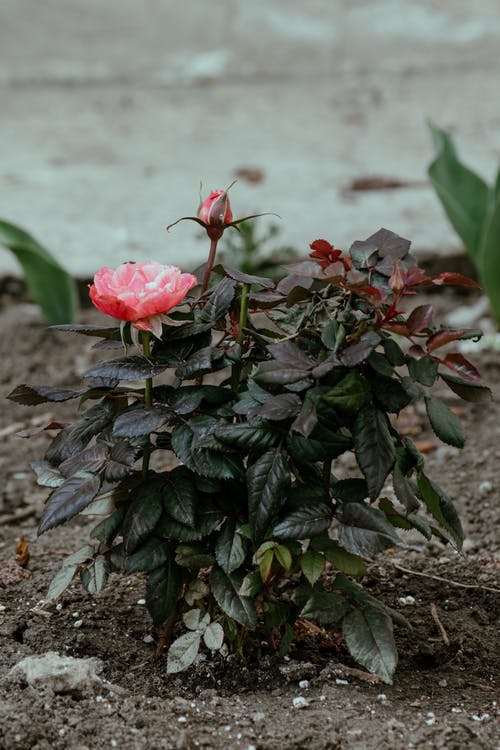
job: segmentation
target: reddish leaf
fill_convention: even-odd
[[[386,330],[392,333],[403,336],[409,336],[410,334],[409,330],[405,324],[400,323],[396,322],[389,321],[384,323],[382,327]]]
[[[444,329],[437,332],[428,339],[427,346],[428,353],[429,352],[433,351],[453,341],[461,339],[464,336],[469,332],[467,329]]]
[[[419,268],[416,266],[411,266],[406,272],[405,278],[405,282],[407,287],[417,286],[423,284],[430,283],[431,279]]]
[[[473,364],[468,361],[461,353],[452,353],[446,355],[446,356],[442,363],[465,379],[474,382],[481,382],[482,379],[480,374]]]
[[[434,315],[434,307],[431,305],[423,305],[414,309],[408,318],[407,323],[408,330],[412,333],[416,333],[427,327]]]
[[[450,272],[444,272],[430,278],[434,285],[457,285],[474,287],[479,288],[479,286],[476,282],[461,274]]]
[[[422,348],[421,346],[417,345],[412,345],[408,351],[408,352],[411,356],[418,360],[425,356],[425,352]]]

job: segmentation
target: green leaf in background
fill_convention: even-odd
[[[47,322],[54,325],[68,323],[72,321],[78,308],[78,300],[76,284],[74,280],[51,255],[48,250],[41,245],[29,234],[17,226],[5,221],[0,221],[0,243],[11,251],[22,266],[29,291],[39,306]]]
[[[496,184],[490,191],[489,207],[483,228],[479,259],[479,269],[482,285],[489,299],[492,310],[496,319],[497,326],[500,327],[500,169]]]
[[[346,615],[343,622],[343,635],[350,652],[354,659],[365,667],[371,672],[377,674],[386,684],[392,684],[392,679],[397,663],[397,652],[394,640],[392,619],[389,615],[371,608],[361,610],[355,609]]]
[[[480,250],[482,228],[486,217],[489,199],[489,188],[483,179],[460,162],[452,140],[446,132],[430,124],[432,136],[437,153],[436,158],[429,167],[428,174],[431,182],[453,227],[461,239],[468,252],[476,263],[479,256]]]

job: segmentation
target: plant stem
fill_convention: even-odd
[[[207,290],[209,283],[211,274],[215,259],[218,239],[211,239],[209,255],[205,269],[202,286],[201,292],[201,296],[203,296]]]
[[[248,283],[244,283],[242,287],[240,302],[240,313],[238,327],[238,332],[236,338],[236,343],[241,347],[245,338],[244,329],[247,325],[248,311],[248,297],[250,286]],[[231,380],[231,384],[233,391],[237,392],[239,388],[239,383],[242,366],[241,359],[232,365]]]
[[[331,474],[332,466],[332,459],[324,460],[323,469],[323,477],[325,485],[325,491],[328,499],[329,499],[330,483]]]
[[[142,473],[143,479],[147,477],[151,452],[151,442],[148,436],[148,441],[143,450],[142,467]],[[151,340],[151,335],[149,331],[141,331],[141,338],[144,356],[149,360],[151,353],[151,348],[150,344]],[[145,380],[145,384],[144,399],[146,407],[152,407],[152,387],[153,381],[151,377],[147,377]]]

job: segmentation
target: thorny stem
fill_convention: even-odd
[[[142,474],[143,478],[146,478],[149,470],[149,463],[151,452],[151,443],[148,437],[148,442],[143,449],[142,468]],[[151,353],[151,348],[150,343],[151,339],[151,335],[149,331],[141,331],[141,338],[144,356],[149,360]],[[144,398],[146,407],[152,407],[152,386],[153,382],[151,377],[147,377],[145,380],[145,385]]]
[[[208,288],[209,283],[211,274],[215,259],[218,239],[211,239],[209,255],[205,269],[202,286],[201,293],[202,298]]]
[[[243,283],[240,302],[240,313],[238,327],[238,332],[236,338],[236,343],[241,346],[243,343],[245,335],[244,330],[247,324],[248,314],[248,298],[250,287],[249,283]],[[239,388],[239,381],[242,367],[241,359],[232,365],[231,380],[231,385],[234,392],[237,392]]]

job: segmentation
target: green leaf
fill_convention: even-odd
[[[386,356],[392,366],[397,367],[401,366],[405,364],[405,357],[404,353],[394,339],[390,338],[385,338],[382,342]]]
[[[485,386],[463,380],[463,379],[444,372],[440,372],[439,375],[445,381],[452,391],[465,401],[472,402],[480,402],[492,400],[493,396],[491,390]]]
[[[175,561],[179,566],[194,569],[199,569],[205,567],[209,567],[214,563],[215,559],[206,549],[204,545],[186,544],[179,544],[175,550]]]
[[[500,292],[499,269],[500,225],[500,196],[499,183],[497,178],[496,190],[490,190],[490,206],[483,227],[479,257],[475,259],[480,272],[482,285],[489,300],[498,327],[500,328]]]
[[[96,595],[102,591],[107,581],[110,570],[109,564],[106,558],[102,555],[98,555],[92,564],[88,567],[82,569],[80,574],[83,586],[91,595]]]
[[[347,600],[342,596],[338,594],[327,592],[319,588],[315,588],[301,611],[300,616],[308,620],[314,621],[320,624],[325,625],[340,621],[345,614],[349,606]]]
[[[385,377],[381,375],[374,375],[371,379],[371,383],[373,390],[375,400],[381,405],[383,410],[392,413],[398,413],[409,404],[412,399],[407,391],[398,379],[394,378]]]
[[[91,538],[95,538],[105,547],[107,547],[117,533],[119,529],[125,513],[124,508],[118,508],[96,526],[93,529],[90,534]]]
[[[343,633],[348,649],[355,660],[371,672],[377,674],[386,684],[392,684],[392,678],[397,665],[398,657],[393,635],[393,626],[391,618],[385,613],[370,608],[365,610],[355,609],[348,613],[343,621]]]
[[[365,480],[360,478],[353,478],[351,479],[345,479],[336,481],[332,491],[334,497],[345,502],[360,502],[369,496],[368,487]]]
[[[265,551],[260,558],[259,563],[259,570],[262,581],[265,583],[268,579],[270,577],[272,566],[274,559],[274,548]]]
[[[222,521],[223,515],[221,511],[206,503],[197,510],[195,526],[189,526],[182,524],[170,517],[166,517],[161,519],[157,528],[157,533],[161,533],[165,537],[184,542],[189,542],[199,540],[210,534],[217,525]]]
[[[406,508],[407,512],[411,513],[415,511],[420,507],[420,503],[412,484],[403,474],[400,468],[396,464],[393,474],[393,485],[394,491],[399,502]]]
[[[215,547],[215,556],[218,563],[225,573],[230,574],[240,566],[245,560],[246,554],[245,543],[241,535],[237,532],[235,521],[228,519],[219,533]]]
[[[155,528],[162,513],[161,480],[152,479],[141,484],[130,493],[131,503],[126,513],[123,523],[122,530],[124,551],[128,555],[132,553],[144,540],[148,538]]]
[[[290,472],[284,454],[278,450],[269,450],[258,458],[252,465],[247,468],[247,477],[249,512],[249,519],[254,541],[259,542],[265,535],[285,501],[290,482]]]
[[[347,503],[342,506],[342,523],[338,531],[340,545],[355,555],[371,557],[388,548],[402,544],[392,525],[388,521],[384,514],[379,510],[363,503]]]
[[[132,573],[139,572],[148,572],[161,565],[167,560],[167,548],[165,542],[157,538],[150,538],[138,549],[132,555],[126,555],[122,544],[115,546],[110,556],[111,561],[118,569]]]
[[[433,385],[436,379],[438,371],[438,363],[428,357],[423,357],[418,360],[408,355],[407,362],[408,370],[412,378],[422,384],[429,387]]]
[[[287,363],[280,362],[274,360],[262,362],[253,375],[254,379],[257,383],[264,383],[278,385],[289,385],[300,381],[307,377],[308,370],[291,366]]]
[[[182,671],[188,668],[195,660],[199,650],[202,635],[202,631],[188,631],[175,640],[170,646],[167,658],[167,674],[174,674]]]
[[[253,598],[262,591],[262,578],[259,570],[253,570],[244,577],[239,591],[240,595]]]
[[[325,556],[313,550],[308,550],[302,555],[300,563],[301,569],[304,575],[311,585],[313,586],[323,573],[325,565]]]
[[[196,519],[196,507],[198,495],[194,482],[186,471],[181,466],[170,472],[165,479],[163,490],[163,502],[165,509],[171,518],[180,523],[187,526],[194,527]]]
[[[445,530],[449,532],[453,541],[458,549],[461,549],[463,538],[463,532],[460,521],[454,506],[439,486],[431,481],[423,472],[420,472],[418,478],[418,488],[427,508],[431,514]]]
[[[199,318],[200,322],[214,324],[227,312],[235,295],[236,285],[235,280],[228,278],[224,278],[210,293],[207,301],[200,313]]]
[[[339,570],[349,575],[360,576],[366,575],[366,566],[363,560],[359,556],[348,551],[339,546],[337,542],[330,540],[330,544],[324,550],[326,559]]]
[[[81,471],[69,478],[54,491],[42,516],[38,530],[39,535],[52,528],[67,521],[78,513],[90,503],[100,490],[101,478],[85,471]]]
[[[283,567],[286,572],[289,573],[292,567],[293,561],[292,555],[290,551],[286,546],[279,544],[274,550],[274,555],[279,564]]]
[[[371,398],[371,392],[368,382],[365,377],[356,370],[352,370],[338,383],[323,394],[323,399],[329,404],[350,412],[355,412],[362,408]]]
[[[217,651],[222,647],[224,640],[224,631],[222,626],[218,622],[213,622],[208,625],[203,634],[203,639],[207,648],[213,651]]]
[[[432,428],[437,436],[444,442],[458,448],[463,448],[465,441],[465,435],[460,421],[448,408],[441,400],[432,396],[427,396],[425,400],[427,412]]]
[[[212,571],[211,580],[211,589],[214,597],[221,608],[228,616],[235,620],[241,625],[250,629],[254,628],[256,624],[256,613],[254,603],[249,597],[243,596],[239,593],[243,580],[243,576],[234,573],[227,575],[219,566],[215,566]]]
[[[150,571],[147,578],[146,591],[146,605],[155,626],[158,626],[165,622],[170,615],[175,612],[182,587],[182,572],[178,565],[169,557],[164,564]]]
[[[73,399],[82,395],[86,389],[72,390],[48,386],[42,386],[30,384],[20,384],[5,397],[15,402],[24,405],[37,405],[46,402],[60,402]]]
[[[272,532],[272,536],[282,539],[306,539],[320,534],[329,528],[332,518],[332,507],[324,502],[316,502],[297,509],[290,513],[273,528]]]
[[[275,432],[265,423],[258,423],[250,424],[243,422],[233,424],[223,423],[218,426],[214,433],[217,439],[230,445],[249,450],[264,450],[276,444],[279,438],[279,433]]]
[[[189,468],[202,476],[224,479],[236,479],[242,476],[244,472],[242,461],[240,457],[229,453],[224,453],[206,448],[196,448],[194,444],[199,434],[195,417],[191,419],[189,423],[176,425],[172,432],[172,449],[181,461]]]
[[[286,441],[286,446],[291,455],[298,463],[323,461],[332,458],[336,458],[348,450],[352,449],[352,443],[351,438],[342,433],[327,429],[321,425],[317,425],[311,434],[308,438],[298,435],[289,434]]]
[[[445,131],[431,125],[431,130],[437,153],[437,156],[428,169],[429,178],[452,225],[472,258],[477,262],[479,257],[481,233],[487,212],[489,196],[489,189],[484,180],[460,162],[451,138]]]
[[[395,457],[395,448],[392,440],[386,415],[382,412],[370,406],[365,406],[358,414],[354,423],[353,434],[354,447],[357,461],[365,477],[368,487],[370,498],[374,500],[378,497],[386,478],[394,463]]]
[[[98,363],[94,365],[85,372],[83,376],[86,380],[98,379],[106,381],[135,381],[153,377],[164,371],[168,365],[162,365],[154,364],[144,357],[136,354],[135,356],[123,357]]]
[[[172,412],[162,407],[149,408],[135,407],[120,414],[115,421],[113,427],[113,434],[118,437],[133,437],[145,435],[158,431],[161,427],[172,420]]]
[[[23,269],[29,291],[41,309],[44,316],[50,324],[70,323],[73,319],[78,308],[78,298],[76,282],[53,257],[48,250],[38,243],[36,239],[19,227],[4,221],[0,221],[0,244],[8,248],[16,257]]]

